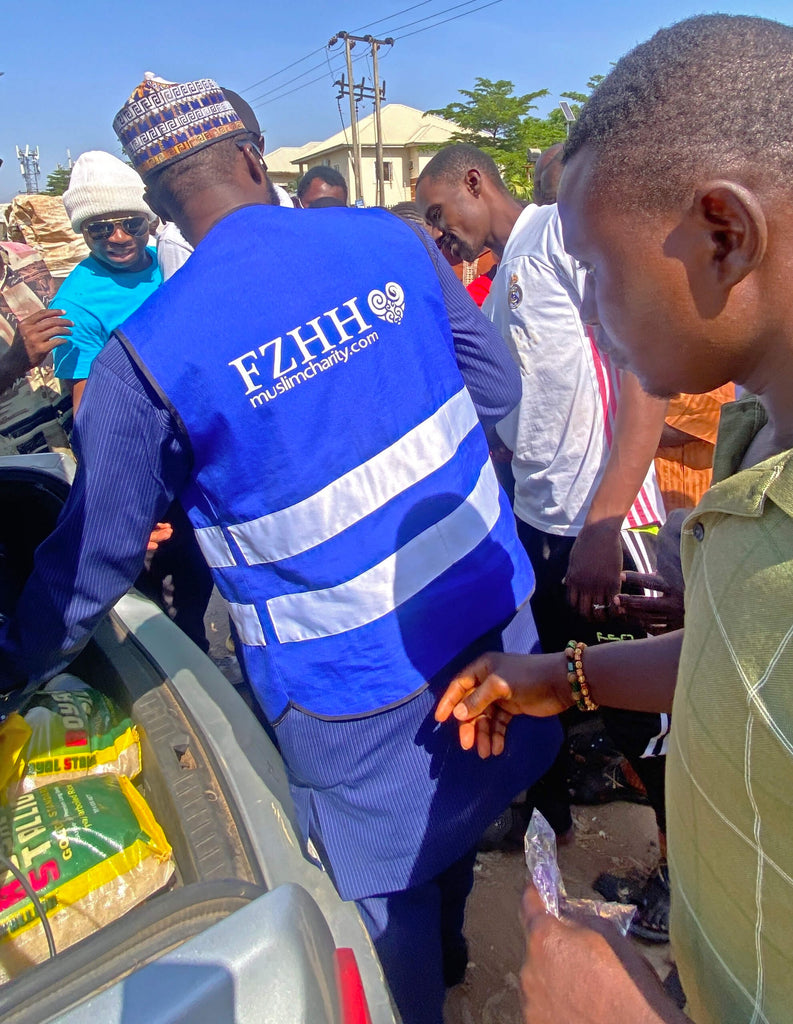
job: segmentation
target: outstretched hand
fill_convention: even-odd
[[[560,713],[572,704],[571,692],[567,681],[565,656],[561,654],[543,655],[520,655],[491,652],[482,656],[457,675],[448,686],[435,711],[437,722],[446,722],[451,715],[459,722],[459,738],[462,749],[472,749],[475,745],[480,758],[503,753],[507,726],[514,715],[523,713],[545,718]]]
[[[523,897],[521,913],[527,950],[520,976],[524,1024],[686,1024],[690,1020],[665,993],[656,974],[628,939],[622,937],[610,923],[596,918],[579,921],[559,920],[547,912],[537,891],[530,884]]]

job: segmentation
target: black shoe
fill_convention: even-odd
[[[648,880],[641,895],[636,914],[630,926],[630,933],[648,942],[657,943],[669,942],[669,922],[670,900],[669,870],[666,862],[662,861]]]
[[[520,808],[511,806],[495,819],[484,832],[477,846],[478,852],[486,852],[499,851],[508,852],[523,848],[524,835],[528,824]]]

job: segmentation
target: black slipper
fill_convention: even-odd
[[[637,911],[629,930],[631,934],[646,941],[656,943],[664,943],[669,941],[669,913],[670,903],[669,870],[666,862],[662,861],[649,878],[642,893]]]

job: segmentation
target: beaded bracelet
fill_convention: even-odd
[[[592,711],[597,710],[599,705],[592,700],[583,667],[583,652],[587,646],[584,642],[571,640],[566,646],[567,668],[567,676],[576,706],[582,711]]]

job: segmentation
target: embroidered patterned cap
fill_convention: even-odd
[[[170,83],[148,72],[114,119],[113,127],[126,153],[141,176],[191,154],[197,150],[227,137],[248,132],[246,127],[216,82],[209,78],[185,83]]]

